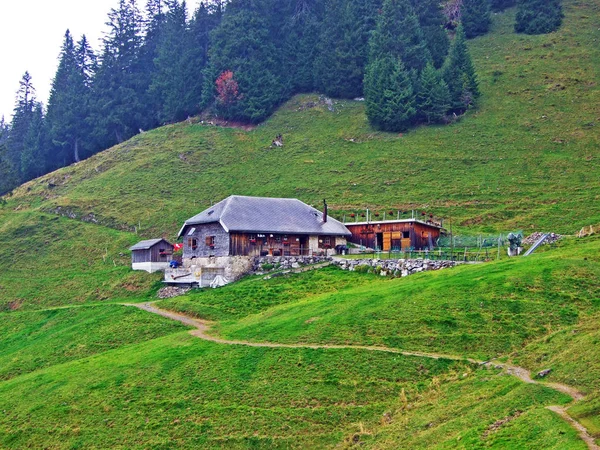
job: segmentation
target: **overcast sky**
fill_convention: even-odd
[[[84,33],[96,52],[100,49],[100,41],[106,28],[105,24],[108,12],[118,5],[118,0],[0,0],[0,118],[3,114],[8,121],[14,108],[16,95],[22,75],[27,69],[32,77],[33,84],[37,92],[37,98],[46,105],[52,80],[56,71],[60,50],[66,29],[70,30],[76,42]],[[200,1],[188,1],[188,8],[191,12]],[[146,0],[138,0],[138,4],[142,10]]]

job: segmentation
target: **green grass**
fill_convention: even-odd
[[[103,227],[37,212],[10,212],[0,210],[0,245],[4,250],[0,255],[0,311],[43,308],[78,303],[140,299],[154,292],[153,286],[160,279],[158,275],[150,276],[145,273],[131,271],[131,259],[128,247],[139,240],[137,236]]]
[[[178,331],[185,328],[176,322],[166,321],[131,307],[110,305],[104,306],[59,309],[30,312],[0,313],[0,380],[5,380],[44,368],[83,358],[126,345],[141,342]]]
[[[506,354],[537,338],[565,326],[576,324],[581,317],[600,309],[600,280],[599,239],[568,241],[556,250],[524,258],[424,273],[288,303],[239,320],[221,322],[219,332],[230,339],[247,339],[259,341],[330,343],[376,344],[411,350],[434,351],[484,358]],[[177,300],[173,300],[170,307],[176,309]]]
[[[240,318],[269,309],[271,307],[313,297],[325,293],[336,295],[340,292],[363,285],[371,287],[389,281],[372,275],[361,275],[350,272],[344,272],[332,266],[318,270],[314,270],[298,274],[288,274],[265,281],[263,277],[255,276],[247,277],[240,281],[217,290],[207,289],[196,291],[191,291],[186,295],[158,302],[158,306],[164,309],[172,310],[209,320],[223,320]]]
[[[145,133],[77,165],[63,169],[22,186],[9,201],[9,207],[29,207],[89,217],[112,227],[127,229],[140,226],[143,236],[175,235],[183,220],[230,194],[296,197],[316,205],[325,197],[340,216],[344,211],[425,210],[445,218],[460,232],[484,231],[539,230],[573,233],[585,225],[600,222],[597,148],[600,144],[598,115],[600,50],[596,42],[600,19],[595,1],[565,1],[565,22],[559,32],[540,36],[517,35],[512,32],[514,10],[494,16],[493,33],[469,42],[483,93],[480,107],[452,126],[423,127],[402,135],[375,132],[368,126],[362,102],[338,101],[332,113],[324,106],[306,107],[316,99],[315,95],[296,96],[266,122],[251,132],[185,123],[172,125]],[[269,149],[273,136],[282,133],[286,144],[283,149]]]
[[[428,379],[452,368],[463,372],[462,364],[444,360],[425,360],[388,354],[335,350],[300,350],[262,349],[206,343],[185,333],[178,334],[107,352],[100,355],[53,367],[0,383],[0,409],[6,412],[0,417],[0,445],[4,447],[107,448],[300,448],[333,446],[357,423],[377,420],[391,400],[397,397],[402,389],[415,393],[428,388]]]
[[[397,448],[426,449],[480,449],[485,448],[506,449],[511,448],[578,449],[586,449],[586,445],[578,439],[577,432],[556,415],[545,409],[543,405],[566,403],[571,399],[541,386],[526,386],[516,380],[489,370],[479,370],[473,373],[455,374],[444,382],[434,385],[426,392],[406,401],[399,401],[390,409],[388,417],[377,426],[363,434],[355,435],[353,440],[361,443],[362,448],[374,449]],[[505,421],[501,426],[496,422]]]

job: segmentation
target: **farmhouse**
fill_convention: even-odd
[[[164,239],[143,240],[128,249],[132,251],[132,270],[142,270],[153,273],[167,268],[172,257],[174,246]]]
[[[251,270],[254,258],[262,256],[285,256],[296,257],[334,254],[337,247],[346,245],[347,239],[351,234],[342,223],[328,216],[326,202],[322,212],[296,199],[281,198],[250,197],[233,195],[225,199],[186,221],[179,232],[179,237],[183,239],[183,268],[166,272],[164,280],[170,282],[210,284],[218,275],[228,281],[234,280]]]
[[[441,233],[442,226],[432,221],[424,221],[413,219],[382,221],[374,221],[350,223],[345,224],[352,235],[348,240],[354,244],[383,251],[398,250],[416,250],[433,249]]]

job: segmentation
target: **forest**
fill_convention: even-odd
[[[375,129],[398,132],[419,125],[451,122],[476,105],[479,94],[477,78],[465,41],[487,33],[493,13],[517,6],[515,32],[533,34],[553,32],[562,24],[561,0],[392,0],[215,0],[204,2],[190,15],[184,0],[148,0],[142,8],[136,0],[120,0],[107,17],[107,31],[100,51],[93,50],[85,36],[77,38],[66,30],[47,106],[36,98],[33,79],[27,71],[21,79],[11,121],[0,120],[0,195],[7,193],[20,184],[61,167],[77,162],[146,130],[201,114],[246,123],[259,123],[269,117],[281,103],[298,93],[317,92],[336,98],[364,100],[369,121]]]

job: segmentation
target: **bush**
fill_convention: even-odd
[[[267,272],[272,270],[276,267],[272,264],[268,263],[263,263],[261,267],[263,271]]]
[[[543,34],[555,31],[561,26],[563,16],[561,0],[519,0],[515,26],[516,33],[533,34]]]

